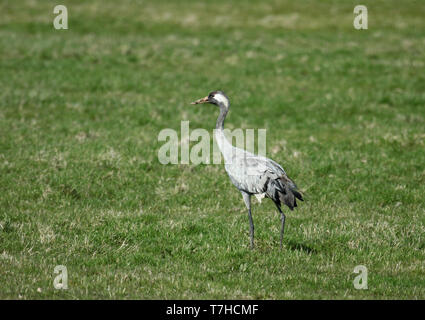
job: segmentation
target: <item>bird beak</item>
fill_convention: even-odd
[[[199,99],[191,103],[192,105],[199,104],[207,103],[209,102],[208,97],[207,95],[206,97]]]

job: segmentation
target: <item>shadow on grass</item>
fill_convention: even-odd
[[[298,243],[291,240],[287,243],[286,244],[286,245],[289,249],[294,251],[296,250],[305,252],[309,254],[317,254],[317,250],[311,246],[302,243]]]

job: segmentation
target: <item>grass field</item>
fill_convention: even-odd
[[[119,1],[4,1],[0,7],[0,299],[143,299],[166,298],[197,299],[216,298],[281,299],[425,299],[425,2],[421,1],[266,1]],[[307,197],[295,212],[288,212],[283,251],[279,249],[279,217],[271,200],[253,205],[253,214],[256,230],[256,249],[249,250],[249,220],[240,194],[231,184],[222,165],[161,165],[158,160],[158,133],[165,128],[180,130],[180,120],[189,120],[191,128],[204,128],[212,132],[217,115],[217,108],[192,106],[188,103],[217,89],[225,90],[232,102],[226,128],[267,128],[267,155],[282,164]],[[369,7],[369,29],[360,31],[353,29],[353,7],[359,3]],[[53,7],[59,3],[68,6],[69,30],[53,29]],[[68,270],[68,291],[53,288],[55,265],[65,265]],[[356,290],[353,285],[355,265],[368,267],[368,290]]]

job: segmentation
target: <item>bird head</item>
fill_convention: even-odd
[[[214,105],[228,109],[230,105],[230,102],[228,98],[223,91],[214,91],[210,93],[209,94],[209,95],[203,98],[197,100],[191,103],[192,104],[202,104],[207,103],[214,104]]]

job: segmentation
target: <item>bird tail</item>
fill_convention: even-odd
[[[290,210],[293,210],[297,205],[296,199],[301,200],[299,201],[304,201],[302,194],[299,191],[297,187],[293,181],[286,176],[281,176],[275,180],[276,184],[277,199],[279,204],[284,204],[289,207]]]

